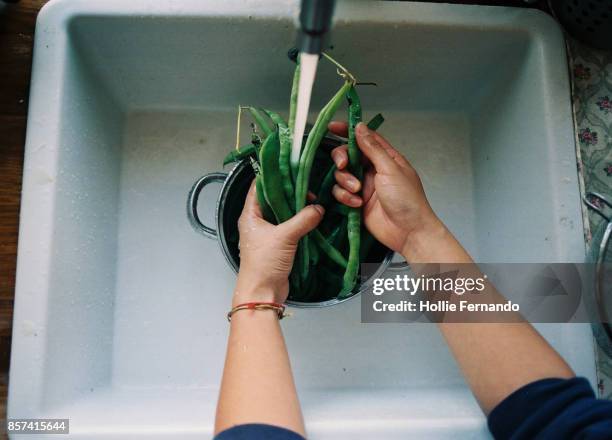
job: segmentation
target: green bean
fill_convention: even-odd
[[[334,248],[338,249],[342,248],[347,238],[347,227],[348,221],[346,217],[345,217],[339,227],[339,231],[336,235],[332,237],[330,235],[330,242]]]
[[[292,138],[290,129],[286,126],[282,127],[279,127],[279,132],[281,147],[279,157],[279,169],[283,178],[283,188],[287,199],[292,208],[295,204],[294,199],[295,196],[293,179],[291,174],[290,159],[292,144]]]
[[[311,262],[314,267],[318,264],[320,256],[319,250],[315,241],[309,241],[309,252],[310,262]]]
[[[299,56],[295,67],[292,85],[290,100],[290,104],[288,126],[290,133],[290,145],[292,145],[293,137],[295,130],[295,120],[297,109],[297,103],[299,87],[300,69]],[[289,156],[285,158],[283,156],[283,160],[286,160],[290,171],[293,182],[297,179],[298,168],[293,169],[290,160],[291,148],[290,146],[289,152]]]
[[[281,177],[279,169],[278,157],[280,148],[280,144],[278,130],[275,130],[263,143],[260,153],[260,165],[265,198],[273,212],[278,223],[282,223],[292,217],[293,213],[284,195],[282,188]]]
[[[335,178],[335,172],[337,169],[334,163],[324,177],[318,194],[318,200],[320,204],[324,205],[324,206],[328,204],[331,198],[331,192],[332,188],[336,181]],[[378,113],[367,124],[368,128],[374,131],[377,130],[384,121],[382,114]]]
[[[247,107],[252,116],[255,122],[262,132],[264,139],[268,137],[272,134],[273,130],[268,124],[264,116],[260,111],[260,110],[254,107]]]
[[[294,205],[294,187],[290,169],[290,158],[292,143],[291,131],[282,117],[277,113],[268,110],[264,110],[273,122],[278,125],[280,145],[279,159],[279,169],[282,176],[282,184],[286,199],[293,208]]]
[[[320,278],[316,272],[315,271],[312,275],[312,279],[308,287],[306,298],[308,302],[316,301],[316,296],[318,292],[319,294],[320,288]]]
[[[346,205],[338,203],[333,203],[329,209],[330,212],[333,212],[346,216],[348,215],[350,211],[350,207]]]
[[[343,255],[334,247],[326,240],[319,230],[315,229],[310,234],[317,246],[334,262],[341,266],[342,268],[346,268],[347,262]]]
[[[350,82],[345,82],[341,88],[319,113],[318,117],[307,138],[306,144],[300,158],[299,168],[296,183],[296,212],[298,212],[305,206],[309,182],[309,178],[315,154],[321,142],[327,131],[327,127],[333,116],[337,110],[343,98],[351,86]]]
[[[302,284],[301,290],[299,292],[299,296],[298,300],[304,302],[310,302],[316,287],[316,274],[310,273],[305,281]]]
[[[255,178],[256,186],[256,193],[257,197],[264,219],[269,222],[275,222],[275,216],[268,203],[265,197],[263,185],[263,180],[261,174],[257,174]]]
[[[346,82],[321,111],[318,116],[316,121],[307,138],[306,144],[301,154],[298,172],[296,182],[295,212],[299,212],[305,206],[310,174],[314,158],[315,153],[327,131],[327,126],[335,113],[350,86],[350,82]],[[300,274],[302,281],[306,278],[309,270],[308,243],[308,235],[301,240],[303,245],[298,246],[298,255],[296,258],[300,268]]]
[[[322,181],[321,186],[318,193],[318,202],[324,206],[328,205],[332,198],[332,188],[336,181],[335,176],[336,166],[332,165],[329,170],[325,175]]]
[[[350,208],[347,220],[347,232],[349,243],[349,256],[347,265],[343,279],[343,286],[338,298],[343,298],[349,296],[356,284],[360,261],[359,255],[361,228],[361,208]],[[361,120],[361,105],[358,94],[352,85],[346,95],[349,103],[349,136],[348,145],[349,169],[354,176],[361,180],[363,172],[362,168],[360,151],[357,145],[355,133],[355,127]]]
[[[335,227],[326,238],[325,238],[327,242],[333,245],[333,244],[336,240],[337,236],[342,233],[344,235],[345,231],[343,233],[343,227],[344,221],[343,223]]]
[[[309,255],[309,235],[306,235],[298,242],[298,246],[295,259],[295,264],[298,268],[299,278],[302,283],[306,280],[308,276],[310,256]]]
[[[233,150],[227,154],[223,161],[223,167],[231,163],[237,162],[244,158],[256,154],[256,146],[253,144],[249,144],[237,149]]]
[[[289,275],[289,282],[290,286],[289,291],[289,297],[291,298],[295,298],[295,293],[301,291],[301,282],[298,271],[296,269],[295,263]]]
[[[381,126],[384,121],[384,117],[381,113],[377,113],[367,124],[367,127],[371,130],[375,131],[376,130]]]
[[[347,94],[347,98],[349,101],[349,128],[348,126],[349,138],[347,147],[347,151],[349,158],[349,168],[353,175],[360,180],[362,179],[363,169],[361,161],[361,153],[356,140],[355,129],[356,125],[362,121],[362,112],[360,100],[355,88],[353,86]]]
[[[284,119],[279,113],[266,109],[262,109],[265,114],[271,119],[274,124],[280,127],[281,126],[287,126],[287,122]]]

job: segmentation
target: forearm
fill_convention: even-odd
[[[233,426],[246,423],[261,423],[281,426],[304,435],[304,426],[286,348],[278,319],[274,310],[244,310],[236,313],[232,318],[225,365],[216,417],[215,432],[217,433]]]
[[[439,323],[439,328],[466,379],[483,410],[487,414],[506,397],[520,387],[536,380],[551,377],[569,378],[574,376],[572,370],[550,345],[545,341],[529,323],[525,322],[515,323]],[[410,264],[424,263],[473,264],[471,257],[441,222],[436,220],[431,222],[430,228],[414,235],[406,244],[403,255]],[[462,266],[463,270],[477,271],[477,267]]]

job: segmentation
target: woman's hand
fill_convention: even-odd
[[[422,232],[442,227],[442,223],[438,220],[427,200],[418,174],[408,161],[379,134],[368,129],[365,124],[361,123],[356,127],[356,140],[366,159],[365,164],[363,185],[347,170],[348,160],[347,145],[335,148],[331,153],[338,170],[335,175],[337,182],[332,191],[336,199],[347,206],[354,207],[363,206],[364,223],[376,239],[391,249],[405,256],[413,238]],[[347,123],[333,122],[329,126],[330,131],[341,136],[347,136]],[[357,194],[362,189],[361,197]]]
[[[254,184],[252,184],[246,199],[244,208],[238,223],[240,238],[239,246],[240,250],[240,268],[233,301],[234,305],[242,303],[259,301],[283,303],[287,298],[289,286],[288,278],[292,268],[298,242],[305,235],[316,227],[322,219],[325,209],[319,205],[309,205],[289,220],[279,225],[274,225],[264,220],[261,209],[258,203]]]

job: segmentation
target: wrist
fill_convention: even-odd
[[[473,263],[471,257],[453,235],[440,220],[436,218],[430,221],[423,227],[407,238],[402,249],[402,254],[409,264],[430,263],[450,263],[454,264]]]
[[[407,235],[401,250],[401,255],[405,258],[408,263],[414,263],[429,262],[430,256],[434,247],[439,246],[447,239],[450,234],[445,225],[433,214],[430,218],[423,222],[421,226],[413,230]]]
[[[267,302],[284,303],[286,296],[286,292],[283,296],[283,289],[270,283],[262,282],[252,282],[239,276],[232,300],[232,306],[235,306],[239,304],[251,302]]]

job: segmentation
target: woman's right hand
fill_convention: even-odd
[[[348,157],[346,144],[332,150],[332,158],[338,169],[335,175],[337,182],[333,189],[333,194],[338,201],[350,207],[362,206],[365,225],[376,239],[391,249],[405,256],[416,236],[420,234],[438,230],[444,227],[433,211],[426,197],[420,178],[410,163],[379,134],[367,128],[366,124],[360,123],[356,128],[356,137],[357,143],[365,158],[363,186],[347,169]],[[341,122],[332,122],[329,126],[330,131],[340,136],[347,136],[348,124]]]

